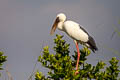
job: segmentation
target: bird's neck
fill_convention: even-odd
[[[62,31],[63,31],[63,23],[65,22],[59,22],[58,25],[58,29]]]

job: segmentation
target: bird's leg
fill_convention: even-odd
[[[75,42],[77,50],[77,59],[76,70],[75,75],[78,74],[78,67],[80,56],[79,48],[78,43],[76,40]]]

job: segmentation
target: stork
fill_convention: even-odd
[[[77,57],[76,70],[75,75],[78,74],[78,66],[80,58],[80,53],[78,43],[80,43],[80,44],[85,46],[89,48],[95,53],[95,51],[99,50],[98,49],[94,40],[82,26],[75,22],[74,21],[66,20],[66,15],[63,13],[59,13],[61,14],[58,14],[53,25],[50,33],[51,35],[55,32],[56,28],[57,28],[62,31],[63,31],[67,34],[69,34],[67,35],[73,39],[77,49]]]

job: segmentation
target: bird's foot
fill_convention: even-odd
[[[77,75],[79,73],[78,70],[76,70],[75,75]]]

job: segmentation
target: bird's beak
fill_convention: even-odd
[[[55,31],[59,22],[59,17],[57,17],[52,27],[50,34],[52,35]]]

